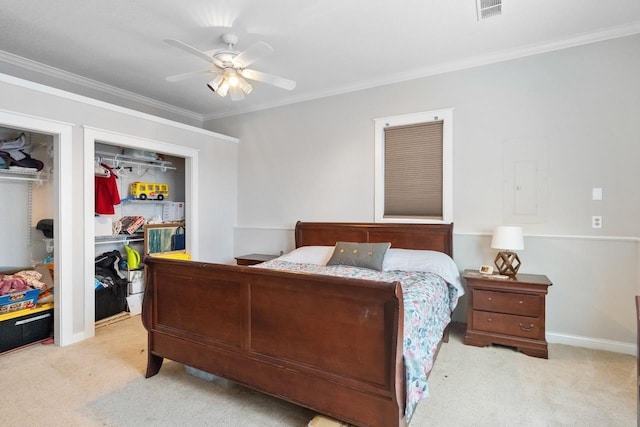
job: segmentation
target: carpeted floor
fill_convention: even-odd
[[[144,379],[146,364],[146,333],[138,316],[97,328],[95,338],[64,348],[39,344],[0,356],[0,387],[3,397],[0,424],[6,426],[201,426],[306,426],[315,414],[311,411],[224,381],[207,381],[186,373],[183,365],[166,360],[159,374],[149,379]],[[549,360],[532,358],[503,347],[476,348],[461,344],[461,333],[453,332],[449,343],[443,345],[430,378],[431,397],[419,404],[410,426],[636,426],[636,359],[631,356],[559,345],[550,345]]]

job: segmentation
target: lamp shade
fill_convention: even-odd
[[[491,248],[511,251],[518,250],[524,250],[524,244],[522,228],[518,226],[499,226],[494,230],[491,244]]]

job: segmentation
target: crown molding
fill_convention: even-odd
[[[0,73],[0,83],[5,83],[25,88],[81,103],[143,119],[160,124],[165,125],[216,138],[230,142],[238,143],[240,139],[226,135],[199,127],[168,119],[139,111],[74,93],[52,87],[13,76]]]
[[[378,79],[373,79],[357,83],[285,98],[278,101],[259,104],[220,113],[201,114],[169,104],[87,78],[10,53],[0,50],[0,61],[75,84],[145,105],[180,116],[201,122],[259,111],[367,89],[403,82],[510,60],[579,46],[637,34],[640,33],[640,20],[629,24],[608,28],[593,32],[512,49],[508,49],[484,55],[480,55],[460,60],[400,73],[391,74]]]
[[[294,96],[275,102],[258,105],[230,112],[207,114],[203,115],[203,120],[206,121],[248,113],[297,103],[369,89],[437,75],[506,61],[539,54],[585,45],[617,38],[635,35],[640,33],[640,21],[629,24],[605,29],[600,31],[582,34],[566,38],[510,49],[503,50],[488,54],[476,56],[401,73],[397,73],[351,85],[347,85],[324,91],[320,91],[299,96]]]
[[[165,111],[174,114],[202,122],[203,116],[192,111],[178,107],[150,98],[110,85],[103,83],[69,72],[50,66],[4,51],[0,50],[0,61],[48,76],[56,78],[91,89],[95,90]]]

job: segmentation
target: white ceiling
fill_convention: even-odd
[[[247,112],[391,83],[516,57],[632,34],[640,33],[640,0],[503,0],[503,14],[478,22],[475,0],[307,0],[125,0],[115,1],[59,0],[0,0],[0,72],[16,76],[113,102],[117,97],[200,120]],[[251,68],[295,80],[298,86],[291,92],[255,82],[253,91],[245,100],[234,102],[206,89],[207,76],[200,76],[176,83],[165,81],[166,76],[208,68],[207,62],[163,42],[167,38],[175,38],[205,51],[221,47],[220,35],[231,30],[239,36],[238,50],[243,50],[257,41],[265,41],[274,48],[275,53],[252,64]]]

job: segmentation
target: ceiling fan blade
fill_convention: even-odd
[[[273,85],[280,88],[288,90],[293,90],[296,86],[296,82],[285,78],[269,74],[254,70],[246,70],[246,69],[241,72],[242,76],[249,79]]]
[[[245,99],[245,96],[242,90],[238,87],[231,87],[229,91],[230,97],[232,101],[239,101]]]
[[[199,75],[204,75],[214,73],[216,72],[212,70],[202,70],[200,71],[188,72],[174,75],[166,77],[166,80],[170,82],[178,82]]]
[[[204,60],[212,63],[220,68],[224,67],[221,61],[211,56],[206,53],[195,48],[185,43],[175,39],[165,39],[164,41],[169,44],[182,50],[192,54]]]
[[[233,60],[234,65],[238,67],[243,68],[249,65],[259,59],[272,53],[273,49],[269,44],[260,41],[252,45],[244,51],[238,54]]]

